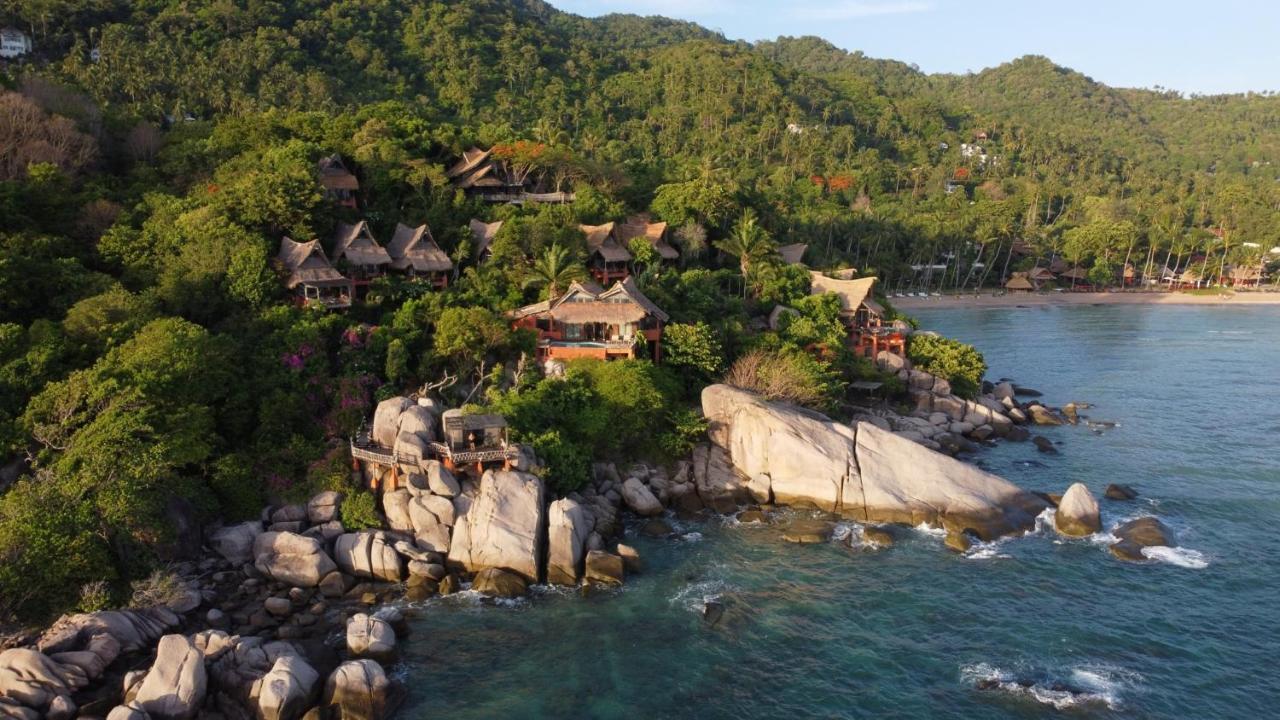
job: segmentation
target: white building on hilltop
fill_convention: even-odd
[[[23,31],[11,28],[0,28],[0,58],[10,59],[19,57],[29,54],[34,47],[31,38]]]

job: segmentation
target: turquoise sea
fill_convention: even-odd
[[[1273,665],[1280,650],[1280,462],[1275,449],[1280,430],[1280,308],[1112,307],[919,311],[922,326],[974,343],[988,357],[991,378],[1009,377],[1044,392],[1047,403],[1089,402],[1091,418],[1119,423],[1106,431],[1081,426],[1046,429],[1062,454],[1043,456],[1029,443],[1000,445],[977,456],[982,465],[1030,489],[1060,492],[1080,480],[1100,495],[1108,482],[1131,483],[1142,495],[1134,503],[1103,501],[1104,527],[1144,514],[1157,515],[1176,531],[1182,548],[1145,564],[1126,564],[1111,557],[1102,538],[1062,541],[1044,530],[954,555],[926,529],[903,529],[894,548],[874,551],[839,543],[802,547],[781,542],[777,527],[737,526],[731,522],[679,523],[679,540],[633,539],[649,567],[619,591],[587,598],[547,589],[521,601],[494,606],[466,593],[418,605],[399,674],[410,694],[399,717],[546,718],[1255,718],[1280,716],[1280,675]],[[726,611],[715,625],[702,619],[704,601],[717,598]]]

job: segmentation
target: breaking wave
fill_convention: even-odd
[[[1192,569],[1203,569],[1209,567],[1209,562],[1201,551],[1181,547],[1152,546],[1143,548],[1141,552],[1145,558],[1181,567]]]
[[[1060,710],[1094,705],[1115,709],[1120,708],[1122,691],[1142,678],[1138,674],[1100,666],[1083,666],[1071,668],[1063,679],[1044,672],[1013,672],[983,662],[961,667],[961,678],[978,690],[1003,692],[1016,697],[1022,697]]]

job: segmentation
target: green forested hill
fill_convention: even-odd
[[[1256,267],[1280,240],[1280,99],[1269,96],[1181,97],[1171,93],[1113,89],[1035,56],[966,76],[929,76],[904,64],[847,53],[813,37],[740,44],[689,23],[625,15],[583,20],[533,0],[0,0],[0,25],[26,29],[36,40],[33,56],[0,67],[0,622],[93,603],[105,581],[118,600],[130,581],[174,554],[173,516],[254,516],[265,499],[297,499],[323,486],[349,488],[342,445],[381,395],[414,387],[447,369],[483,387],[471,397],[506,410],[550,465],[553,485],[572,488],[593,455],[630,447],[677,452],[699,425],[681,407],[738,355],[760,349],[783,354],[820,401],[839,407],[841,379],[869,370],[843,355],[833,308],[801,297],[809,277],[756,252],[773,244],[808,243],[808,264],[878,274],[886,290],[996,286],[1008,271],[1063,255],[1100,284],[1114,283],[1125,262],[1158,277],[1163,266],[1215,276],[1235,265]],[[671,223],[685,263],[679,272],[636,267],[645,290],[674,317],[665,366],[598,370],[557,386],[510,387],[528,339],[511,331],[499,313],[544,294],[548,280],[580,273],[584,241],[576,226],[617,220],[639,211]],[[330,239],[336,222],[361,218],[385,241],[398,223],[426,224],[461,269],[447,293],[389,281],[344,315],[288,305],[270,263],[283,237]],[[533,148],[536,172],[577,192],[571,206],[492,207],[452,189],[443,170],[471,145]],[[361,179],[358,212],[323,201],[315,162],[336,152],[352,165]],[[472,263],[467,222],[505,219],[488,265]],[[746,331],[778,301],[793,304],[806,315],[783,333]],[[636,421],[634,431],[611,432],[619,416]],[[558,418],[557,430],[519,418]]]

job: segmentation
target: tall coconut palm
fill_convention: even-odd
[[[561,289],[567,288],[571,283],[585,277],[585,272],[582,266],[576,262],[570,249],[555,242],[535,259],[529,269],[524,283],[525,287],[537,287],[546,286],[549,298],[555,298]]]
[[[715,243],[717,249],[738,259],[741,273],[745,279],[749,274],[753,264],[767,259],[777,253],[776,245],[768,233],[759,223],[756,213],[749,208],[744,210],[728,237]]]

